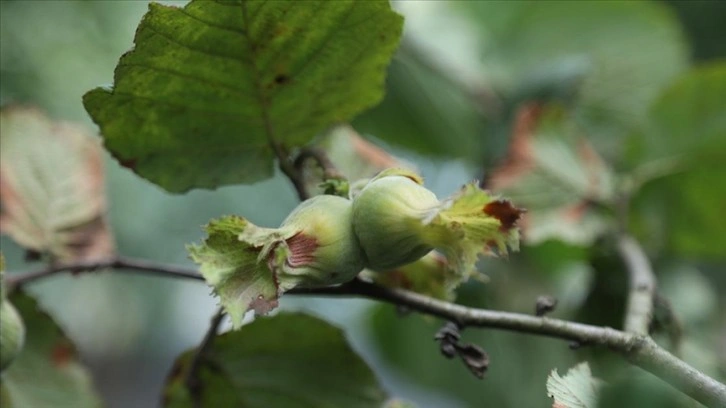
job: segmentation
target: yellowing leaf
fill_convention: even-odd
[[[49,252],[60,262],[84,261],[106,258],[114,253],[114,245],[105,216],[104,177],[101,150],[97,140],[93,139],[87,130],[77,125],[63,122],[54,122],[37,109],[25,107],[12,106],[3,108],[0,114],[0,138],[2,145],[0,152],[0,200],[2,207],[0,214],[0,231],[9,235],[22,246],[41,252]]]
[[[557,238],[572,244],[587,245],[605,231],[608,225],[607,219],[594,208],[592,202],[607,202],[615,195],[614,176],[610,169],[586,140],[577,135],[577,131],[567,119],[554,109],[544,111],[540,104],[532,103],[521,107],[517,117],[508,155],[504,163],[493,171],[488,181],[488,187],[505,195],[528,210],[522,223],[524,241],[535,244],[550,238]]]
[[[510,201],[500,199],[481,189],[474,183],[469,183],[456,193],[442,202],[438,207],[427,216],[426,237],[433,246],[444,254],[451,268],[468,278],[474,271],[475,264],[480,254],[489,255],[507,255],[509,250],[519,251],[519,233],[518,222],[525,210],[514,206]]]

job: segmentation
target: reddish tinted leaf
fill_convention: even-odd
[[[90,136],[88,130],[75,124],[54,121],[35,108],[12,106],[3,108],[0,116],[2,149],[0,153],[0,200],[2,207],[0,214],[0,230],[28,249],[49,253],[61,262],[99,259],[111,256],[114,251],[114,243],[105,218],[106,204],[104,194],[104,179],[101,149],[98,141]]]
[[[588,244],[607,228],[607,221],[593,206],[593,202],[606,202],[612,198],[614,191],[611,171],[586,139],[579,136],[575,127],[559,112],[551,108],[547,109],[539,103],[530,103],[522,106],[517,114],[508,156],[499,168],[495,169],[488,181],[488,187],[507,196],[519,205],[529,209],[521,223],[524,239],[533,244],[549,238],[558,238],[574,244]],[[499,210],[503,227],[510,218],[516,221],[516,215],[502,206]]]

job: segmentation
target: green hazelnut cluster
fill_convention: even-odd
[[[459,283],[472,275],[478,254],[505,254],[509,248],[516,249],[519,242],[516,223],[522,212],[506,201],[495,199],[474,184],[467,185],[450,198],[440,201],[433,192],[425,188],[419,175],[403,169],[387,169],[369,181],[349,199],[330,195],[317,196],[303,202],[283,221],[279,228],[260,228],[240,217],[225,217],[211,222],[207,227],[208,237],[203,245],[189,247],[192,259],[200,264],[201,273],[220,297],[235,326],[239,325],[245,312],[250,309],[262,314],[277,306],[279,295],[293,288],[329,286],[351,280],[365,268],[382,273],[406,266],[420,260],[423,267],[437,258],[436,265],[447,265],[447,282]],[[429,255],[435,249],[441,254],[434,258]]]

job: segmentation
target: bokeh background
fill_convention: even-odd
[[[608,8],[585,2],[547,2],[540,9],[523,2],[460,2],[406,1],[393,4],[407,18],[404,42],[389,71],[387,101],[354,121],[356,128],[375,142],[420,168],[430,189],[444,197],[497,161],[506,146],[513,106],[530,97],[564,98],[587,66],[574,50],[586,48],[604,59],[646,65],[654,80],[673,77],[688,65],[726,57],[726,3],[714,1],[669,1],[645,3],[632,9],[632,18],[621,18],[618,1]],[[593,359],[595,375],[606,377],[611,384],[603,406],[664,407],[691,406],[679,394],[609,354],[587,349],[572,351],[560,341],[486,330],[468,330],[463,337],[484,347],[493,359],[485,380],[476,380],[459,361],[443,359],[432,337],[441,322],[398,312],[391,307],[360,300],[302,299],[283,297],[281,310],[306,310],[345,328],[354,347],[371,364],[390,393],[410,400],[422,407],[548,407],[544,381],[552,367],[562,371],[585,358]],[[31,290],[74,340],[109,408],[158,406],[162,383],[175,356],[200,342],[216,305],[205,284],[125,274],[101,273],[78,277],[58,276],[32,285]],[[118,57],[132,46],[134,30],[148,6],[146,1],[5,1],[0,2],[0,102],[39,105],[53,117],[94,126],[81,105],[82,94],[101,84],[110,84]],[[106,158],[109,215],[120,254],[176,264],[189,265],[183,245],[202,239],[201,225],[222,214],[242,214],[258,225],[276,226],[297,203],[293,189],[280,174],[262,183],[172,196]],[[504,261],[485,261],[480,268],[492,278],[490,283],[471,282],[460,289],[460,303],[530,313],[537,294],[553,294],[561,300],[556,316],[612,325],[620,324],[625,283],[620,267],[608,254],[550,239]],[[726,349],[726,285],[724,256],[688,262],[661,252],[656,262],[663,294],[671,300],[685,327],[684,356],[696,366],[723,380]],[[612,80],[603,96],[617,104],[582,113],[594,119],[595,146],[613,156],[620,154],[619,128],[629,117],[632,89],[612,87],[620,82]],[[30,270],[41,266],[24,261],[24,251],[6,236],[0,242],[10,271]],[[642,29],[651,30],[647,39],[639,42]]]

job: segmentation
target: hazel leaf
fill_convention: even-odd
[[[200,265],[200,272],[219,297],[221,304],[230,317],[235,328],[239,327],[246,312],[252,308],[258,314],[264,314],[277,307],[278,299],[282,291],[274,274],[267,262],[260,262],[259,256],[266,244],[265,237],[270,244],[274,239],[267,229],[258,228],[243,218],[235,216],[226,216],[210,222],[206,227],[208,236],[202,245],[191,245],[187,248],[191,258]],[[252,238],[246,241],[240,240],[242,233]]]
[[[195,188],[214,188],[225,185],[260,181],[273,175],[273,148],[291,149],[305,144],[330,125],[346,121],[378,103],[383,97],[386,68],[398,44],[403,20],[385,0],[353,1],[269,1],[253,0],[219,1],[194,0],[182,8],[151,3],[136,32],[134,48],[122,56],[115,70],[113,88],[95,88],[84,95],[84,106],[101,130],[105,146],[122,165],[171,192],[179,193]]]
[[[75,124],[52,120],[39,110],[31,107],[9,106],[3,108],[0,114],[0,204],[0,231],[8,235],[25,248],[41,252],[48,252],[59,262],[88,261],[109,258],[115,251],[115,245],[106,218],[106,207],[103,164],[100,145],[85,128]]]
[[[554,399],[553,407],[582,408],[595,408],[597,405],[597,394],[602,385],[602,381],[593,377],[589,366],[585,361],[568,370],[566,376],[560,376],[556,369],[551,372],[547,379],[546,387],[548,396]]]
[[[640,190],[634,198],[636,228],[643,228],[641,233],[654,246],[662,245],[684,256],[722,259],[724,251],[723,238],[726,234],[726,222],[723,216],[723,205],[726,194],[726,185],[723,181],[726,177],[726,97],[726,62],[712,62],[693,69],[682,76],[663,92],[651,108],[648,127],[640,140],[634,138],[634,143],[641,143],[640,149],[632,157],[638,164],[633,173],[640,183],[651,182],[648,186]]]
[[[428,216],[430,220],[424,220],[430,225],[426,230],[432,245],[443,253],[450,263],[452,268],[467,276],[472,273],[479,254],[506,255],[510,249],[515,251],[519,249],[519,231],[516,224],[525,210],[516,207],[509,201],[496,198],[473,183],[468,183],[457,193],[445,200]]]
[[[26,330],[25,345],[11,365],[2,372],[2,382],[0,386],[0,398],[3,408],[45,407],[58,406],[85,408],[96,408],[104,406],[93,385],[91,377],[85,367],[80,362],[74,345],[52,318],[42,311],[34,299],[20,291],[15,291],[8,298],[17,309],[25,324]]]
[[[587,140],[578,135],[578,131],[568,117],[555,107],[545,108],[540,103],[530,103],[522,106],[519,110],[506,159],[489,177],[487,187],[510,198],[528,209],[522,223],[523,237],[526,242],[536,244],[551,238],[556,238],[572,244],[585,246],[591,243],[609,227],[608,219],[593,206],[593,202],[607,203],[613,200],[615,193],[615,175]]]
[[[363,359],[350,347],[342,330],[318,318],[300,313],[281,313],[275,316],[260,318],[236,331],[220,334],[198,361],[197,366],[201,392],[198,396],[197,405],[207,407],[233,407],[256,408],[281,407],[320,407],[381,408],[388,396],[373,372]],[[177,360],[167,379],[162,406],[169,408],[193,407],[195,398],[190,393],[185,380],[192,363],[195,349],[184,352]]]
[[[676,14],[665,5],[653,2],[602,2],[466,1],[453,3],[471,23],[480,42],[479,57],[484,66],[478,71],[504,98],[510,100],[555,99],[571,101],[576,121],[583,126],[588,134],[601,135],[594,142],[600,151],[618,155],[626,135],[630,135],[633,127],[644,123],[648,108],[661,89],[690,66],[688,42]]]

